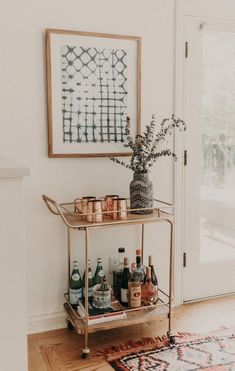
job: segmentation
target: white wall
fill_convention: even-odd
[[[26,254],[25,241],[25,220],[23,198],[23,184],[22,177],[29,174],[28,169],[0,157],[0,196],[1,212],[0,235],[0,290],[1,294],[0,309],[0,326],[1,330],[0,341],[0,369],[4,371],[10,371],[15,370],[22,371],[26,371],[27,367],[27,319],[26,290],[26,276],[25,272],[26,264],[25,258]]]
[[[140,35],[143,41],[142,58],[142,122],[144,126],[154,112],[161,118],[170,115],[173,110],[174,35],[174,0],[150,0],[146,2],[139,0],[70,0],[64,1],[58,0],[42,1],[24,0],[10,0],[1,4],[0,21],[1,69],[0,67],[1,119],[0,154],[17,159],[31,167],[31,175],[25,182],[25,191],[27,227],[27,245],[28,311],[31,331],[48,329],[61,325],[63,294],[66,288],[66,231],[61,221],[49,213],[42,201],[41,196],[44,192],[59,201],[69,201],[82,194],[103,195],[109,193],[117,193],[128,196],[128,188],[132,174],[125,169],[114,164],[109,159],[48,159],[47,153],[46,89],[45,84],[45,56],[44,33],[45,28],[54,28],[136,35]],[[107,235],[100,231],[92,239],[92,263],[94,267],[96,256],[103,256],[106,270],[108,268],[108,256],[112,255],[121,244],[132,250],[129,256],[134,256],[134,248],[139,246],[137,228],[129,228],[118,231],[109,231]],[[172,200],[172,160],[163,159],[152,172],[156,197]],[[160,225],[157,229],[157,239],[153,238],[152,227],[147,226],[151,231],[148,241],[150,252],[154,252],[154,240],[157,244],[159,252],[155,261],[160,276],[164,281],[166,266],[161,260],[165,247]],[[83,255],[74,252],[73,256],[83,261]],[[78,240],[74,237],[74,243],[78,244]]]

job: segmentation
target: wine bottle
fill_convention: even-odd
[[[97,258],[97,265],[95,274],[94,279],[94,285],[98,284],[102,284],[103,283],[103,279],[105,274],[102,266],[102,260],[101,258]]]
[[[153,285],[154,285],[157,290],[158,290],[158,281],[154,268],[153,262],[152,255],[149,256],[149,260],[148,264],[150,268],[151,266],[151,281]]]
[[[147,267],[146,270],[146,282],[142,285],[141,290],[141,304],[144,306],[155,305],[158,299],[158,294],[157,290],[154,286],[151,281],[151,267]]]
[[[128,282],[128,294],[129,298],[128,303],[130,308],[136,308],[141,307],[141,281],[140,276],[136,269],[136,263],[132,264],[132,268],[133,272]]]
[[[70,278],[69,289],[69,299],[70,303],[73,308],[76,308],[78,304],[78,300],[82,298],[82,285],[81,278],[78,267],[78,261],[73,261],[73,266],[72,273]]]
[[[88,259],[88,297],[90,301],[93,295],[93,288],[94,284],[93,279],[93,275],[91,269],[90,263],[90,259]],[[83,298],[85,299],[86,292],[85,287],[86,271],[84,271],[83,278],[82,277],[82,282]]]
[[[145,279],[145,270],[142,264],[141,257],[141,251],[142,250],[138,249],[136,251],[136,271],[140,278],[141,283],[144,283]]]
[[[121,300],[121,283],[124,266],[125,247],[121,247],[119,248],[118,249],[118,253],[115,257],[113,261],[113,284],[114,296],[115,296],[117,300]]]
[[[125,306],[128,306],[128,300],[129,302],[128,295],[128,282],[130,278],[129,262],[127,257],[125,257],[124,260],[124,266],[122,278],[121,283],[121,304]]]

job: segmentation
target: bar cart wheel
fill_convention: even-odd
[[[176,342],[176,340],[174,335],[169,335],[169,341],[171,345],[174,345]]]
[[[65,320],[67,321],[67,327],[69,331],[71,331],[75,328],[74,327],[70,320],[69,319]]]
[[[86,349],[82,349],[82,357],[83,359],[87,359],[90,353],[90,349],[88,348],[84,348]]]

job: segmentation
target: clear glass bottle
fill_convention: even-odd
[[[151,254],[149,257],[149,259],[148,264],[150,268],[151,266],[151,281],[152,283],[155,287],[158,292],[158,281],[155,271],[153,263],[153,259]]]
[[[123,272],[124,266],[125,249],[124,247],[119,247],[118,250],[118,254],[114,257],[113,264],[113,270],[116,272]]]
[[[146,282],[142,285],[141,290],[141,302],[142,306],[148,306],[156,304],[156,303],[158,299],[158,293],[151,281],[151,267],[147,267],[146,270]]]
[[[136,264],[134,263],[132,263],[132,273],[128,282],[128,297],[129,295],[128,306],[131,308],[136,308],[141,307],[141,283],[140,276],[137,271],[136,268]]]
[[[138,249],[136,251],[136,267],[137,275],[138,273],[142,284],[145,282],[146,275],[145,274],[145,268],[142,264],[141,251],[142,250]]]
[[[69,288],[69,299],[70,303],[73,308],[76,308],[78,304],[78,300],[82,298],[82,285],[81,278],[78,267],[78,261],[73,261],[73,265],[72,272],[70,277]]]
[[[102,265],[102,260],[101,258],[97,258],[97,265],[95,274],[94,279],[94,285],[103,283],[103,279],[105,275]]]
[[[127,257],[125,257],[124,260],[124,267],[122,276],[121,287],[121,304],[124,306],[128,306],[129,299],[128,296],[128,282],[130,278],[131,274],[130,273],[129,265],[129,261]]]
[[[94,282],[93,275],[91,270],[90,259],[88,259],[88,295],[89,301],[91,301],[93,294],[93,290]],[[85,270],[83,275],[82,282],[82,291],[83,297],[85,300],[85,276],[86,272]]]
[[[113,284],[114,296],[115,296],[117,300],[121,300],[121,283],[124,266],[125,247],[121,247],[119,248],[118,249],[118,253],[115,257],[113,261]]]

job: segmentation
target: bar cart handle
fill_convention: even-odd
[[[53,214],[58,215],[60,214],[58,206],[56,202],[56,201],[53,200],[47,196],[46,195],[42,195],[42,197],[48,208]]]

